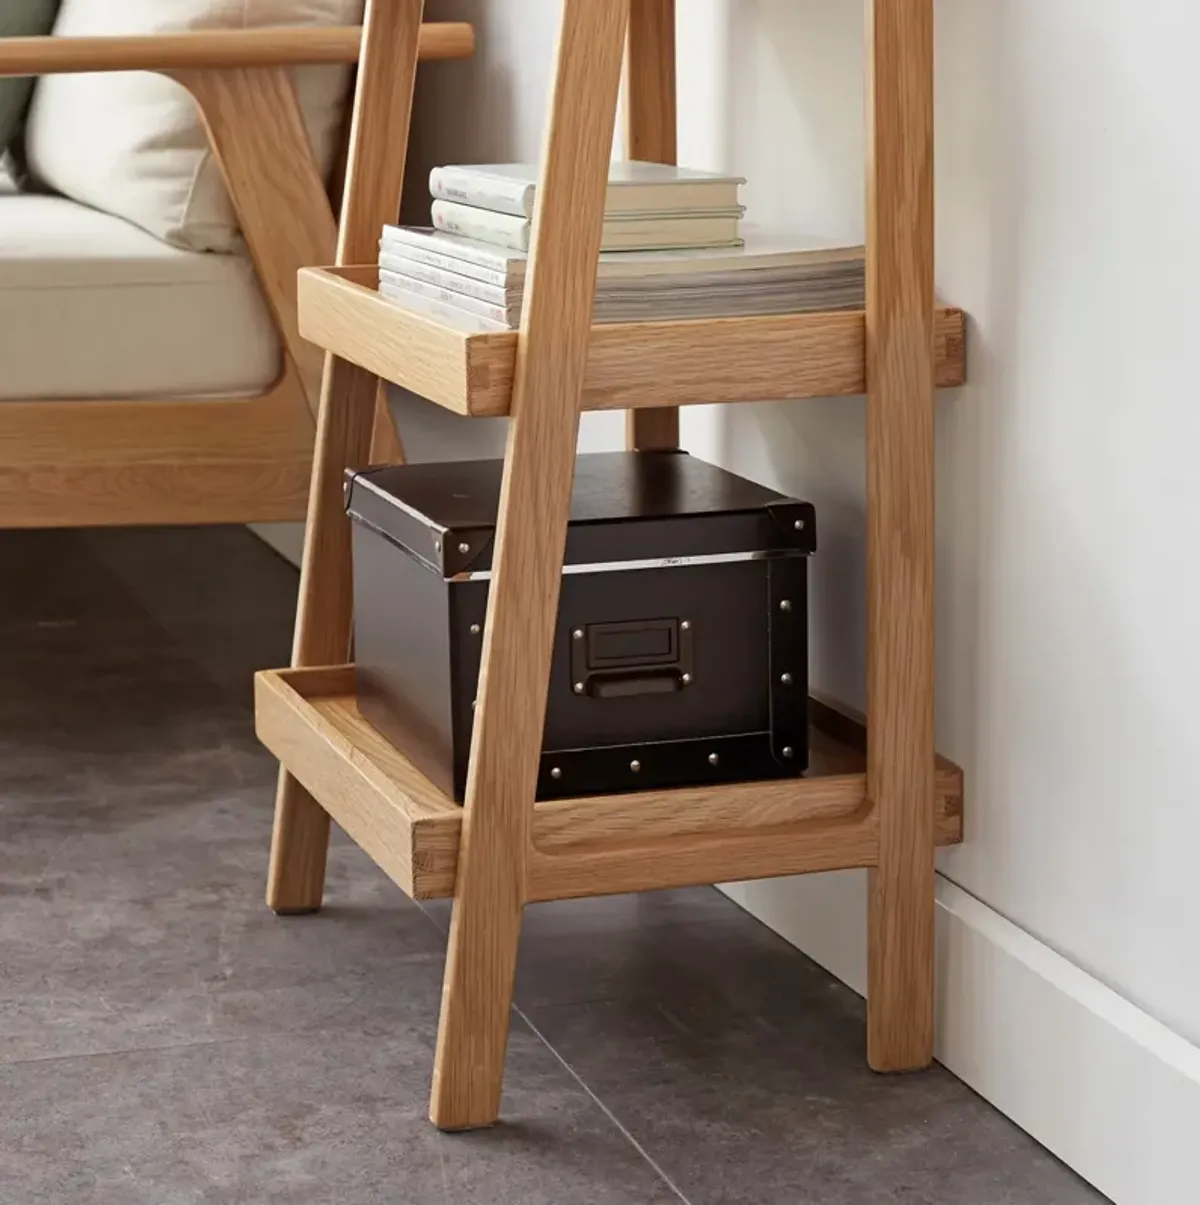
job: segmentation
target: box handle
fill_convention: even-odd
[[[623,698],[643,695],[672,693],[683,689],[682,675],[677,670],[629,675],[592,675],[585,684],[587,693],[596,698]]]
[[[574,628],[571,633],[571,668],[574,693],[599,699],[673,693],[692,683],[692,625],[688,620],[672,617],[595,624]]]

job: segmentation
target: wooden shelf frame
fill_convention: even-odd
[[[591,329],[582,404],[585,411],[859,395],[865,393],[865,312],[845,310],[762,317],[595,325]],[[518,333],[492,330],[471,318],[440,307],[410,308],[378,294],[376,266],[302,269],[299,286],[299,331],[305,338],[379,376],[463,416],[505,417],[511,410]],[[965,316],[961,310],[943,307],[937,310],[934,332],[937,387],[955,387],[965,381]]]
[[[752,878],[874,866],[878,859],[878,817],[866,793],[865,730],[860,719],[823,700],[811,701],[810,768],[806,778],[545,801],[534,804],[526,899],[541,901],[710,883],[723,878]],[[258,737],[326,807],[332,817],[412,899],[450,897],[454,895],[463,809],[443,794],[357,712],[352,666],[260,672],[255,685]],[[938,845],[958,844],[962,837],[962,771],[947,759],[937,759],[935,825]]]
[[[672,162],[675,154],[675,0],[564,0],[520,333],[481,334],[451,320],[430,318],[378,298],[370,269],[380,228],[398,209],[423,0],[368,0],[336,268],[303,274],[301,328],[327,350],[292,669],[259,675],[256,704],[260,734],[282,762],[266,898],[278,913],[313,911],[321,904],[331,814],[413,896],[454,894],[430,1116],[444,1130],[489,1125],[498,1115],[522,911],[528,901],[853,866],[869,868],[867,1058],[881,1071],[919,1069],[933,1059],[934,848],[962,837],[962,773],[935,755],[933,723],[933,402],[935,386],[962,381],[963,319],[957,311],[936,309],[933,288],[932,0],[868,0],[867,304],[865,312],[593,328],[591,314],[609,156],[623,57],[627,82],[627,144],[638,157]],[[580,413],[586,408],[628,407],[628,446],[641,449],[678,447],[678,404],[864,391],[867,395],[867,733],[824,705],[815,706],[817,772],[799,781],[543,803],[534,800]],[[379,377],[394,379],[461,413],[510,415],[465,805],[451,805],[360,719],[347,666],[352,616],[349,526],[342,509],[342,473],[369,463]]]

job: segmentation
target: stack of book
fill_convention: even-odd
[[[606,201],[601,251],[732,246],[739,242],[739,223],[744,211],[737,200],[742,179],[659,164],[633,161],[611,163]],[[431,171],[432,223],[436,229],[518,251],[529,249],[538,175],[535,164],[442,166]]]
[[[843,308],[861,308],[864,300],[864,249],[789,233],[738,229],[742,210],[735,204],[739,179],[641,163],[613,165],[605,217],[605,241],[598,268],[593,321],[605,323],[757,316]],[[435,228],[386,226],[380,244],[380,293],[406,303],[419,299],[507,330],[520,326],[536,170],[532,165],[486,168],[487,192],[481,168],[441,168],[432,174]],[[467,220],[445,217],[445,205],[485,215]],[[497,231],[501,217],[520,223]],[[464,205],[459,196],[490,204]],[[639,248],[613,250],[613,244]]]

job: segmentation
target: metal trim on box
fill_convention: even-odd
[[[808,554],[799,550],[785,549],[767,549],[692,556],[671,557],[563,565],[563,575],[592,574],[722,564],[789,558],[805,559]],[[467,571],[455,574],[450,581],[491,581],[492,569],[476,571]]]

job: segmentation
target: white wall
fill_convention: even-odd
[[[938,402],[938,744],[967,769],[967,843],[939,857],[940,872],[997,920],[1099,992],[1108,984],[1189,1067],[1195,1090],[1200,1023],[1200,731],[1195,684],[1200,678],[1200,413],[1192,364],[1200,336],[1200,76],[1194,64],[1200,9],[1184,0],[939,0],[937,18],[938,287],[944,297],[970,312],[969,385]],[[681,0],[680,161],[745,173],[752,218],[855,238],[863,232],[862,6],[818,0]],[[685,411],[684,442],[692,450],[817,503],[821,549],[812,566],[815,683],[861,703],[864,675],[863,406],[856,399]],[[428,75],[422,86],[422,162],[535,155],[559,0],[439,0],[432,10],[477,21],[481,56],[471,68]],[[853,982],[861,963],[861,918],[862,878],[850,875],[732,887],[733,895]],[[1131,1156],[1128,1176],[1101,1183],[1119,1201],[1152,1200]],[[1050,1132],[1038,1134],[1077,1162],[1104,1158]],[[1122,1080],[1087,1084],[1121,1109]],[[620,437],[612,420],[587,435],[609,446]],[[1017,1119],[1040,1132],[1037,1110]]]
[[[1002,5],[947,0],[938,6],[938,289],[970,312],[969,386],[939,403],[939,743],[968,769],[968,843],[940,860],[944,874],[1193,1041],[1200,1041],[1200,895],[1191,874],[1200,834],[1200,744],[1193,685],[1199,672],[1200,478],[1193,469],[1200,419],[1188,382],[1200,311],[1200,161],[1192,129],[1200,88],[1187,48],[1200,29],[1194,7],[1165,0],[1022,0]],[[705,36],[684,35],[682,146],[689,160],[742,170],[755,214],[852,234],[861,228],[861,21],[856,6],[761,0],[758,4],[704,4],[715,22],[735,8],[742,19],[724,52]],[[709,414],[688,429],[690,446],[816,501],[825,550],[814,564],[817,681],[854,698],[862,689],[862,407],[831,402]],[[722,79],[731,115],[723,130],[692,118]]]

